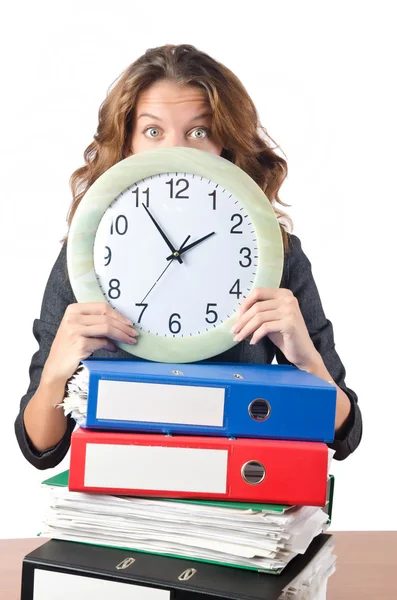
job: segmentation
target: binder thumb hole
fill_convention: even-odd
[[[264,466],[260,462],[256,461],[249,461],[243,465],[241,470],[241,474],[243,478],[248,484],[252,485],[256,485],[260,483],[264,480],[266,475]]]
[[[269,402],[261,398],[254,399],[249,405],[248,410],[250,417],[256,421],[263,421],[267,419],[270,415],[271,409]]]

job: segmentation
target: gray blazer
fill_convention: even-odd
[[[362,434],[362,421],[356,393],[345,385],[345,369],[335,349],[332,323],[325,316],[318,291],[311,270],[311,264],[302,249],[298,236],[290,235],[290,248],[285,257],[283,274],[280,286],[291,290],[297,299],[312,341],[322,357],[326,367],[334,380],[349,397],[351,404],[349,417],[334,441],[328,445],[336,451],[334,459],[343,460],[356,449],[360,442]],[[56,446],[41,453],[37,452],[28,438],[23,421],[23,411],[38,388],[43,368],[64,313],[69,304],[76,302],[68,276],[65,243],[62,248],[50,274],[45,290],[39,319],[35,319],[33,325],[33,333],[40,347],[32,358],[29,371],[30,383],[27,391],[20,401],[20,410],[15,422],[15,431],[18,443],[25,458],[38,469],[45,469],[53,467],[60,463],[69,449],[71,434],[75,425],[74,420],[68,416],[67,432]],[[251,345],[245,340],[224,353],[209,359],[215,361],[261,363],[272,363],[274,356],[279,364],[291,364],[273,343],[266,336],[257,345]],[[117,353],[104,350],[94,352],[92,356],[123,357],[133,359],[131,355],[118,348]]]

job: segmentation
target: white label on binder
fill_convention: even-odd
[[[228,450],[203,449],[153,446],[102,444],[88,443],[86,447],[86,454],[84,483],[86,487],[112,488],[117,489],[155,490],[212,493],[226,493]]]
[[[147,587],[134,584],[130,584],[65,573],[57,571],[50,571],[39,569],[35,569],[34,574],[34,583],[33,600],[76,600],[86,600],[89,598],[95,598],[95,600],[107,600],[110,598],[117,598],[117,600],[170,600],[170,591],[166,590]]]
[[[98,385],[97,412],[97,418],[110,420],[125,421],[152,422],[222,427],[224,418],[224,404],[225,388],[149,383],[121,381],[99,380]]]

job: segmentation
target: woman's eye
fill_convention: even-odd
[[[160,131],[158,128],[152,127],[150,127],[145,130],[145,134],[146,134],[150,135],[148,136],[154,138],[159,136],[160,135]]]
[[[192,135],[197,139],[202,139],[206,137],[208,137],[209,133],[208,129],[206,128],[201,127],[192,131]]]

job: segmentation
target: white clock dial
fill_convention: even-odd
[[[111,305],[134,322],[137,328],[161,337],[178,338],[199,335],[219,326],[237,313],[241,303],[253,287],[258,265],[258,245],[256,232],[246,209],[229,191],[210,179],[186,172],[168,172],[146,178],[130,186],[118,195],[105,212],[97,228],[93,250],[94,270],[102,292]],[[178,251],[185,242],[178,258],[171,259],[173,249]],[[172,249],[155,225],[154,220],[166,237]],[[205,237],[193,247],[188,247]]]

